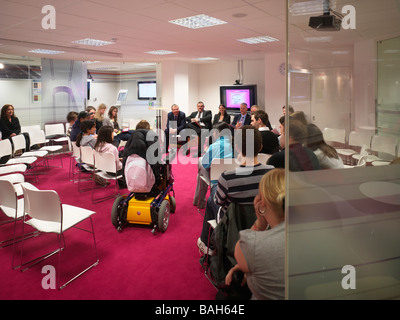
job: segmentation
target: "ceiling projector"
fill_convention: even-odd
[[[342,22],[339,18],[334,15],[330,15],[329,13],[324,13],[323,15],[314,17],[310,17],[309,23],[309,27],[310,27],[318,31],[340,31],[341,27],[341,22]]]

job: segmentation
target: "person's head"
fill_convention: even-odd
[[[263,207],[264,216],[268,223],[273,227],[281,222],[285,220],[285,170],[276,168],[267,172],[262,178],[259,184],[259,191],[261,198],[261,202]]]
[[[82,123],[83,121],[92,119],[92,118],[91,114],[86,111],[81,111],[78,115],[78,120]]]
[[[93,119],[95,115],[96,111],[96,108],[92,106],[88,106],[86,109],[86,110],[90,115],[90,119]]]
[[[95,134],[96,130],[96,125],[94,120],[83,120],[80,124],[80,132],[77,136],[76,140],[76,144],[79,148],[81,145],[80,145],[83,135],[88,135]]]
[[[294,113],[294,108],[290,105],[288,106],[289,114],[290,115]],[[283,115],[285,115],[286,111],[286,106],[283,106],[282,109]]]
[[[252,125],[258,129],[261,127],[265,127],[269,120],[268,115],[265,111],[260,110],[256,110],[251,116],[251,125]]]
[[[111,119],[115,119],[113,120],[117,121],[118,108],[115,106],[111,106],[108,112],[108,117]]]
[[[258,129],[251,125],[245,125],[238,129],[235,129],[235,149],[245,157],[252,158],[257,156],[262,147],[262,136]]]
[[[2,107],[1,112],[1,119],[9,119],[13,117],[15,117],[14,108],[11,104],[6,104]]]
[[[178,116],[179,112],[179,106],[177,104],[173,104],[171,107],[171,110],[174,116]]]
[[[247,104],[245,103],[241,103],[240,106],[240,112],[243,116],[244,115],[247,113],[248,109]]]
[[[279,126],[280,134],[284,133],[285,117],[286,116],[281,116],[279,119],[279,124],[280,122]]]
[[[308,123],[306,119],[305,113],[302,111],[297,111],[290,114],[290,120],[295,119],[293,120],[297,120],[301,122],[302,122],[306,127]]]
[[[253,113],[257,111],[257,110],[261,110],[261,108],[257,105],[252,105],[250,109],[250,113]]]
[[[150,126],[149,122],[145,120],[141,120],[136,126],[136,130],[143,129],[145,129],[150,130]]]
[[[99,129],[97,139],[94,149],[98,151],[101,151],[102,146],[106,143],[111,143],[113,142],[114,132],[113,127],[109,126],[103,126]]]
[[[205,107],[203,102],[201,101],[200,100],[197,104],[197,108],[198,112],[202,112],[204,111],[204,107]]]
[[[326,143],[324,139],[322,131],[314,124],[308,124],[307,127],[307,136],[306,143],[307,147],[311,149],[313,151],[317,151],[315,150],[320,149],[327,157],[339,159],[336,149]]]
[[[213,135],[215,139],[217,139],[221,136],[224,136],[228,138],[231,138],[232,134],[231,133],[230,127],[227,123],[223,122],[214,125],[212,132],[213,130]]]
[[[95,119],[100,120],[104,120],[104,115],[107,107],[105,107],[107,106],[103,103],[99,105],[96,112],[94,116]]]
[[[307,126],[302,123],[301,121],[297,120],[290,119],[289,122],[289,144],[295,143],[297,142],[302,144],[306,142],[307,138]]]
[[[225,105],[221,104],[219,106],[219,114],[222,115],[226,114],[226,109]]]
[[[74,111],[70,111],[70,113],[69,111],[66,118],[68,123],[73,124],[76,120],[78,117],[78,113]]]

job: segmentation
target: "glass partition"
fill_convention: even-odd
[[[397,148],[397,140],[382,141],[383,132],[399,136],[400,123],[397,119],[400,100],[398,81],[398,39],[384,41],[388,33],[400,33],[400,20],[381,20],[379,30],[367,31],[366,22],[372,23],[376,10],[387,10],[398,16],[399,12],[395,1],[373,1],[351,2],[355,15],[351,18],[355,28],[344,28],[350,22],[341,9],[349,3],[337,0],[328,15],[334,15],[342,21],[342,28],[338,31],[321,31],[308,26],[310,18],[323,14],[322,3],[333,5],[332,1],[300,1],[290,0],[288,8],[288,48],[289,78],[288,103],[297,111],[304,112],[306,123],[302,122],[301,114],[287,116],[285,124],[285,153],[288,173],[287,196],[287,299],[391,299],[400,297],[400,164],[390,164],[389,158],[381,159],[385,152],[381,149],[385,144],[393,149]],[[307,12],[311,4],[319,4],[320,10]],[[327,22],[320,21],[321,27]],[[304,9],[300,14],[299,7]]]

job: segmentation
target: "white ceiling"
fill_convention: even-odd
[[[286,44],[286,1],[281,0],[86,0],[0,0],[0,60],[15,59],[9,55],[38,58],[44,55],[29,53],[28,50],[40,48],[66,51],[62,55],[43,57],[63,59],[102,61],[108,63],[94,64],[88,68],[111,67],[131,68],[130,62],[158,62],[168,60],[187,61],[198,63],[193,58],[212,57],[222,60],[256,59],[263,58],[267,53],[284,52]],[[338,47],[348,46],[357,41],[370,38],[379,39],[400,35],[400,0],[336,0],[336,11],[340,12],[342,7],[348,3],[356,8],[356,29],[337,32],[318,32],[308,27],[309,16],[289,16],[289,42],[291,48],[310,48],[328,50]],[[227,24],[194,30],[172,24],[167,21],[200,14],[205,14],[224,20]],[[45,15],[40,12],[45,5],[53,5],[56,10],[56,30],[43,30],[41,23]],[[251,45],[237,41],[237,39],[265,35],[277,38],[278,42]],[[71,43],[84,38],[91,38],[109,41],[115,39],[115,44],[99,47],[90,47]],[[333,42],[309,44],[304,39],[308,37],[323,36],[332,35]],[[164,56],[156,56],[144,52],[160,49],[174,51],[178,53]],[[307,0],[294,0],[289,3],[299,2]]]

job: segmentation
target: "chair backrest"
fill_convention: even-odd
[[[346,134],[345,129],[325,128],[324,127],[323,134],[324,140],[327,142],[334,142],[339,143],[345,145],[346,141]]]
[[[93,149],[89,146],[81,146],[80,149],[80,158],[82,162],[87,164],[90,165],[94,165],[94,160]]]
[[[15,190],[13,186],[13,183],[7,180],[1,180],[0,178],[0,206],[11,208],[15,210],[17,207],[17,198]]]
[[[94,165],[96,169],[101,170],[107,172],[115,173],[117,172],[116,165],[116,160],[114,154],[107,152],[99,152],[95,150],[93,150],[94,160]]]
[[[41,130],[41,129],[40,125],[34,125],[30,126],[21,126],[21,133],[29,133],[33,131]]]
[[[45,127],[45,135],[46,137],[56,135],[65,135],[65,131],[64,124],[62,123],[59,123],[55,124],[46,124]]]
[[[381,152],[385,154],[394,157],[398,156],[397,155],[397,147],[398,141],[395,137],[383,136],[375,135],[372,137],[371,144],[371,150],[375,152]]]
[[[13,143],[14,149],[14,154],[13,154],[14,156],[16,152],[20,150],[24,150],[26,147],[26,140],[24,135],[23,134],[19,134],[19,135],[14,136],[11,138]]]
[[[22,188],[24,193],[25,205],[25,213],[31,217],[39,220],[53,222],[62,223],[62,207],[59,196],[56,191],[52,190],[35,190],[27,188],[23,185]]]
[[[72,156],[76,158],[80,158],[80,148],[76,145],[76,141],[70,141],[72,148],[72,152],[73,152]]]
[[[210,179],[211,181],[218,180],[218,179],[223,172],[228,171],[234,170],[235,168],[239,167],[240,164],[236,162],[236,159],[232,158],[228,158],[226,159],[213,159],[211,163],[210,172]]]
[[[33,130],[29,132],[30,143],[30,147],[31,146],[38,144],[42,144],[46,143],[46,138],[45,134],[43,130]]]
[[[363,145],[367,145],[368,149],[371,145],[371,140],[372,136],[371,134],[366,132],[353,131],[349,133],[348,144],[349,146],[353,146],[362,147]]]
[[[6,156],[11,156],[12,154],[12,147],[11,143],[9,139],[5,139],[0,141],[0,158]]]

